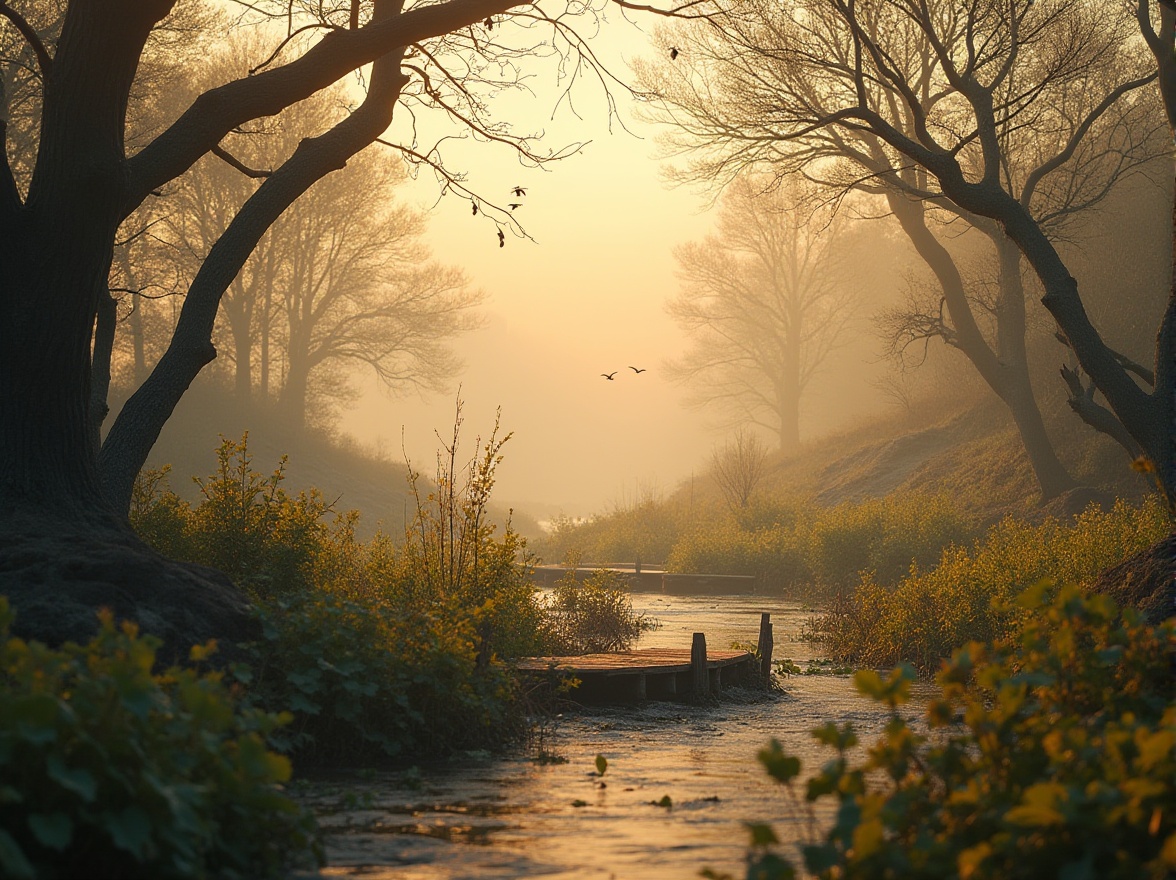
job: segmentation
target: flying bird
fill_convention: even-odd
[[[673,62],[678,57],[680,53],[679,49],[675,47],[670,47],[669,52],[670,57]]]
[[[517,197],[521,197],[526,194],[526,190],[524,187],[516,185],[511,191],[512,194]]]
[[[617,371],[614,371],[610,373],[605,373],[599,374],[603,377],[610,381],[613,381]]]
[[[635,374],[639,374],[646,371],[647,368],[639,368],[629,365],[629,369],[633,370]]]
[[[522,206],[522,203],[509,203],[508,208],[512,211]]]
[[[497,232],[500,248],[504,247],[505,243],[505,236],[503,231],[500,228]]]

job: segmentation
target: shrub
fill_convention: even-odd
[[[545,648],[551,655],[573,655],[627,650],[643,632],[656,628],[656,622],[644,614],[635,614],[623,576],[616,572],[605,569],[596,570],[582,582],[577,580],[575,570],[571,568],[555,585],[545,609]]]
[[[249,647],[254,659],[253,696],[265,706],[290,708],[295,716],[284,744],[303,761],[321,763],[358,762],[497,746],[522,734],[521,720],[513,715],[514,686],[501,663],[480,662],[473,621],[446,609],[412,610],[373,603],[362,604],[320,591],[309,591],[263,603],[259,610],[263,626],[263,641]]]
[[[1025,594],[1022,603],[1035,611],[1015,637],[987,647],[975,642],[958,651],[937,677],[942,694],[927,705],[928,734],[918,733],[900,713],[914,675],[909,667],[896,669],[886,679],[869,670],[854,678],[860,692],[891,707],[885,734],[856,765],[847,756],[858,740],[851,726],[829,724],[813,734],[837,753],[803,788],[806,802],[836,804],[831,827],[802,846],[804,864],[816,877],[852,880],[879,878],[997,878],[1011,880],[1047,877],[1128,880],[1172,877],[1176,869],[1176,691],[1171,668],[1176,659],[1176,622],[1149,628],[1132,609],[1121,612],[1104,596],[1085,598],[1074,588],[1062,589],[1050,604],[1043,606],[1044,586]],[[795,878],[795,868],[776,849],[777,837],[769,826],[753,825],[747,878]],[[795,796],[801,764],[773,742],[759,754],[766,771]]]
[[[757,575],[785,589],[808,591],[813,584],[821,585],[831,595],[858,582],[863,571],[884,583],[894,582],[910,571],[912,566],[931,566],[946,547],[971,535],[973,525],[946,498],[912,496],[871,500],[829,508],[784,506],[760,503],[741,513],[737,520],[720,520],[700,527],[678,540],[666,564],[671,570],[685,572]]]
[[[205,478],[194,478],[202,497],[196,508],[179,498],[167,484],[167,469],[147,472],[138,479],[131,507],[131,523],[147,542],[168,556],[213,567],[226,573],[239,585],[261,599],[305,589],[315,582],[317,570],[354,542],[355,512],[338,516],[315,489],[292,496],[283,489],[285,457],[268,477],[254,470],[246,433],[239,442],[223,438],[217,450],[217,472]]]
[[[279,743],[301,760],[319,762],[355,761],[441,754],[457,749],[499,747],[527,733],[518,691],[503,660],[547,651],[553,645],[575,649],[634,638],[649,622],[633,614],[627,596],[602,583],[546,608],[530,580],[525,543],[508,524],[501,532],[488,518],[489,500],[507,436],[499,438],[499,424],[466,465],[459,461],[460,400],[452,440],[444,445],[431,486],[408,468],[416,513],[400,543],[382,534],[365,544],[355,540],[356,514],[335,515],[315,491],[290,497],[282,488],[283,467],[266,477],[254,471],[246,442],[224,441],[218,451],[218,473],[199,482],[203,499],[194,507],[178,499],[157,473],[139,484],[132,520],[150,542],[189,560],[226,569],[251,595],[262,623],[262,639],[248,646],[253,670],[248,690],[257,704],[271,710],[292,710],[295,719]]]
[[[832,658],[864,665],[885,666],[905,660],[927,670],[969,640],[988,641],[1006,636],[1024,614],[1011,602],[1023,589],[1049,575],[1066,582],[1088,583],[1102,571],[1153,543],[1168,531],[1170,520],[1162,504],[1153,497],[1137,507],[1120,501],[1109,513],[1092,507],[1070,523],[1051,518],[1036,526],[1010,517],[1000,523],[970,549],[953,547],[943,552],[938,565],[926,571],[915,570],[892,589],[867,576],[850,595],[830,600],[827,612],[814,623],[810,634]]]
[[[85,646],[69,644],[58,650],[8,636],[13,616],[0,596],[0,874],[9,878],[56,877],[231,878],[284,877],[292,859],[323,861],[313,817],[284,796],[277,785],[290,777],[289,761],[267,749],[267,740],[289,718],[241,707],[221,673],[175,668],[153,675],[158,639],[138,635],[133,623],[116,627],[108,612],[102,614],[99,634]],[[199,661],[215,648],[211,644],[193,649],[192,658]]]

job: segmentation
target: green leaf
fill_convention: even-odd
[[[143,809],[135,804],[118,813],[108,814],[104,817],[104,824],[116,846],[128,852],[142,861],[151,842],[151,821]]]
[[[16,841],[7,831],[0,829],[0,869],[0,874],[8,880],[37,880],[34,869]]]
[[[39,843],[46,847],[60,852],[64,850],[72,840],[73,822],[67,814],[59,811],[48,814],[32,814],[28,816],[28,825]]]
[[[290,697],[289,704],[290,709],[294,711],[309,715],[316,715],[321,711],[322,706],[299,693],[295,693]]]
[[[1059,871],[1057,880],[1096,880],[1097,876],[1094,867],[1092,853],[1087,853],[1081,860],[1070,862],[1064,865]]]
[[[811,872],[818,875],[836,866],[838,860],[836,851],[831,845],[808,845],[802,846],[802,852],[806,868]]]
[[[86,803],[92,803],[95,799],[97,791],[97,784],[92,774],[84,768],[68,768],[59,755],[50,755],[47,760],[46,767],[49,777],[64,789],[74,792]]]
[[[57,737],[56,723],[59,709],[57,699],[50,693],[34,693],[14,698],[10,704],[10,715],[16,722],[17,736],[30,743],[39,745],[54,742]]]
[[[763,847],[778,844],[779,840],[773,829],[770,825],[763,823],[745,823],[751,837],[751,845],[754,847]]]
[[[769,852],[762,855],[750,863],[747,876],[761,880],[795,880],[797,875],[795,869],[790,862],[777,854]]]
[[[770,776],[778,781],[787,783],[799,775],[801,765],[798,758],[784,753],[778,740],[772,739],[767,747],[759,751],[757,758]]]
[[[862,695],[878,700],[882,699],[885,688],[882,678],[876,671],[869,669],[861,669],[854,673],[853,682],[856,689]]]

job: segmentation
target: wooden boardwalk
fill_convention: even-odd
[[[582,685],[574,692],[575,699],[587,702],[625,701],[707,695],[755,674],[754,655],[745,651],[706,651],[706,676],[703,683],[696,679],[691,649],[650,648],[632,651],[560,657],[539,657],[525,658],[518,662],[518,668],[523,672],[540,673],[552,668],[580,679]]]

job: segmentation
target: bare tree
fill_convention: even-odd
[[[856,189],[879,193],[937,280],[937,309],[911,312],[907,332],[911,338],[940,338],[963,353],[1013,414],[1045,499],[1073,485],[1047,437],[1030,381],[1026,353],[1026,305],[1020,256],[1027,255],[1051,298],[1052,271],[1026,249],[1030,238],[1056,255],[1048,236],[1064,235],[1069,219],[1103,199],[1115,182],[1159,153],[1154,114],[1141,88],[1154,78],[1130,32],[1133,23],[1114,5],[1024,0],[968,5],[887,0],[867,7],[840,0],[804,0],[788,8],[754,0],[715,14],[705,22],[665,37],[681,48],[678,63],[645,70],[645,80],[660,97],[663,116],[678,126],[680,145],[696,151],[688,176],[723,182],[746,166],[769,165],[778,174],[800,173],[841,191]],[[945,239],[960,224],[975,228],[990,240],[998,294],[991,302],[991,330]]]
[[[544,9],[507,0],[446,0],[409,6],[398,0],[354,0],[308,4],[262,0],[241,6],[241,17],[283,28],[250,73],[201,92],[179,116],[137,143],[128,138],[128,109],[147,47],[165,35],[176,0],[66,0],[17,8],[0,2],[0,28],[24,42],[32,86],[26,96],[31,142],[7,138],[11,113],[6,110],[0,181],[0,552],[0,587],[11,594],[23,632],[56,641],[92,631],[94,604],[109,604],[122,616],[144,616],[177,650],[213,635],[243,637],[243,600],[222,578],[163,561],[137,541],[125,520],[134,479],[162,428],[192,381],[217,354],[212,335],[222,297],[271,225],[320,179],[344,167],[357,153],[379,139],[438,174],[450,191],[470,193],[461,176],[444,168],[442,144],[386,134],[398,105],[417,121],[432,113],[448,121],[445,138],[460,130],[506,146],[539,163],[556,155],[492,117],[493,95],[524,84],[527,67],[547,55],[568,86],[586,75],[604,77],[571,25],[575,15],[594,15],[591,5]],[[108,370],[115,323],[102,317],[119,227],[207,154],[249,172],[222,144],[230,134],[293,106],[363,68],[364,96],[345,116],[302,140],[244,199],[192,278],[168,347],[98,444],[93,380]],[[521,232],[509,211],[483,201],[489,237]]]
[[[445,342],[478,323],[470,309],[480,300],[460,271],[430,262],[428,250],[420,243],[425,221],[420,213],[395,204],[392,190],[406,178],[398,157],[382,152],[364,151],[339,172],[319,181],[275,222],[224,294],[214,342],[222,334],[233,365],[235,395],[244,403],[254,394],[277,401],[288,425],[300,428],[313,408],[317,422],[329,418],[338,402],[350,397],[349,370],[368,367],[387,388],[400,391],[411,386],[439,390],[459,366]],[[205,157],[183,178],[173,230],[197,267],[231,222],[231,212],[257,183],[216,157]],[[233,154],[257,169],[269,167],[274,157],[291,152],[298,142],[343,107],[345,94],[331,89],[301,104],[297,115],[285,114],[265,132],[244,138]]]
[[[767,176],[738,178],[724,197],[718,219],[718,232],[701,242],[681,246],[675,252],[683,287],[666,308],[693,341],[689,350],[671,366],[671,376],[690,388],[690,399],[695,405],[722,407],[735,425],[753,423],[777,434],[782,450],[796,447],[800,439],[800,403],[806,387],[838,342],[858,302],[840,266],[838,234],[844,225],[811,202],[811,190],[794,181],[781,185]]]
[[[723,446],[712,453],[711,468],[713,478],[719,487],[730,510],[734,513],[748,508],[751,499],[766,470],[767,448],[754,432],[740,430]]]

